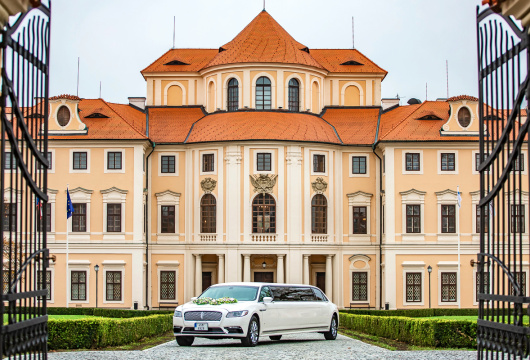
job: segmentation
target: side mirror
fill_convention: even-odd
[[[198,297],[193,297],[189,300],[191,301],[195,301],[197,298]]]
[[[271,297],[264,297],[263,300],[264,304],[272,303],[273,302],[273,298]]]

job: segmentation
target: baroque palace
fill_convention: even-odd
[[[303,283],[319,286],[339,307],[408,308],[476,306],[477,279],[474,260],[479,249],[480,216],[476,206],[479,200],[478,99],[464,95],[436,101],[412,101],[401,107],[398,99],[381,99],[381,84],[388,73],[356,49],[310,49],[294,39],[264,10],[230,42],[216,49],[171,49],[141,72],[146,81],[146,98],[131,98],[127,105],[66,95],[50,97],[49,201],[46,216],[49,249],[54,258],[46,277],[50,306],[96,306],[125,308],[168,307],[188,301],[213,283],[239,281]],[[523,189],[525,205],[512,209],[506,232],[528,234],[528,188]],[[66,221],[67,185],[74,208],[73,216]],[[527,174],[527,146],[518,165]],[[526,261],[520,274],[526,287],[529,269]],[[17,198],[7,190],[6,198]],[[485,213],[486,228],[491,220]]]

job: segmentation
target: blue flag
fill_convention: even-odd
[[[70,197],[68,187],[67,190],[67,219],[71,217],[74,212],[74,208],[72,204],[71,199]]]

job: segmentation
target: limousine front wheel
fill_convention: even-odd
[[[246,337],[241,339],[242,345],[248,347],[252,347],[257,345],[259,340],[259,324],[258,319],[254,316],[253,316],[250,321]]]
[[[335,340],[337,336],[337,320],[335,316],[333,316],[331,320],[330,329],[330,330],[324,333],[325,339],[328,340]]]
[[[194,341],[194,337],[192,336],[177,336],[176,338],[176,342],[177,342],[179,346],[190,346],[192,345]]]

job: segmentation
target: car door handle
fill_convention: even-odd
[[[267,311],[267,309],[260,309],[260,311],[263,311],[261,312],[266,311]]]

